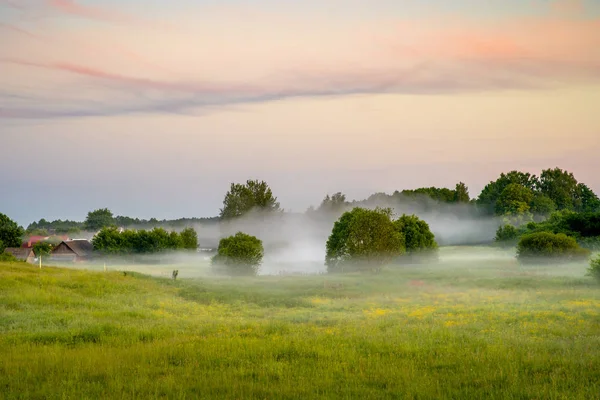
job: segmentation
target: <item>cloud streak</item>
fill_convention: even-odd
[[[143,57],[123,47],[113,48],[114,55],[126,55],[129,65],[133,62],[142,63],[141,68],[123,68],[108,57],[97,58],[104,64],[98,65],[77,59],[77,47],[72,46],[66,57],[54,57],[56,61],[50,61],[48,56],[29,59],[5,57],[1,63],[63,73],[61,81],[71,75],[93,89],[101,105],[88,108],[67,101],[60,108],[50,100],[47,107],[41,107],[45,100],[42,95],[35,107],[17,106],[5,99],[0,118],[56,118],[162,112],[192,112],[197,109],[266,102],[286,99],[383,93],[420,94],[461,93],[477,91],[513,89],[546,89],[574,83],[596,83],[600,81],[600,54],[592,50],[600,48],[600,19],[579,17],[581,2],[567,0],[553,3],[556,10],[569,10],[569,16],[534,17],[499,21],[488,26],[473,20],[449,17],[412,21],[399,21],[373,41],[352,33],[328,43],[331,47],[317,43],[299,41],[295,46],[269,47],[268,30],[252,42],[239,41],[212,47],[213,52],[208,52],[195,42],[196,34],[167,39],[147,49]],[[234,79],[196,78],[200,72],[182,79],[163,69],[160,79],[142,67],[155,64],[144,59],[166,59],[170,66],[182,66],[190,71],[203,70],[203,57],[191,58],[190,54],[205,54],[209,62],[216,59],[213,71],[219,71],[218,56],[225,53],[223,68],[243,73],[248,63],[259,62],[254,67],[263,71],[266,78]],[[52,8],[62,13],[101,21],[128,22],[133,18],[112,11],[83,5],[71,0],[44,0]],[[256,60],[253,52],[246,52],[255,43],[267,46],[259,53],[265,58]],[[272,19],[283,22],[269,14],[264,21],[257,16],[256,24],[267,26]],[[82,39],[80,47],[93,48],[99,43],[86,43]],[[190,50],[168,53],[170,46]],[[309,51],[314,48],[320,49],[314,55]],[[60,100],[60,92],[51,94]],[[302,32],[296,32],[297,38],[302,38]],[[355,40],[356,46],[346,45]],[[102,43],[110,49],[110,42]],[[6,29],[16,28],[9,24]]]
[[[45,0],[46,5],[58,12],[79,17],[95,20],[113,22],[126,23],[136,21],[133,17],[116,12],[107,9],[95,7],[85,6],[71,0]]]

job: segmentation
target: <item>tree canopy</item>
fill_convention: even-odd
[[[219,272],[223,272],[233,275],[255,275],[258,273],[264,253],[264,248],[261,240],[253,236],[238,231],[235,235],[220,239],[217,253],[211,260],[214,269]]]
[[[395,228],[405,237],[405,248],[408,253],[412,253],[436,249],[437,245],[434,234],[430,230],[429,225],[423,220],[414,215],[403,215],[394,222]]]
[[[223,207],[220,211],[220,218],[225,219],[230,219],[239,217],[249,212],[254,210],[262,212],[274,212],[281,211],[277,198],[273,196],[272,190],[265,181],[249,180],[244,184],[232,183],[229,190],[226,194],[223,203]]]
[[[534,198],[534,193],[531,189],[516,183],[512,183],[507,185],[498,197],[495,206],[495,211],[496,215],[518,215],[523,214],[529,211],[531,207],[530,204]]]
[[[169,232],[162,228],[155,228],[151,230],[128,230],[120,231],[115,227],[105,227],[100,230],[92,240],[94,250],[105,255],[119,255],[140,254],[157,253],[167,251],[172,251],[186,248],[185,243],[191,245],[192,242],[190,238],[194,235],[189,231],[179,234],[175,231]],[[188,237],[185,240],[182,236]]]
[[[24,229],[14,221],[10,219],[7,215],[0,213],[0,241],[4,247],[20,247],[22,243],[22,238],[24,234]]]
[[[391,218],[391,209],[385,209],[379,208],[372,210],[357,207],[344,213],[335,223],[326,244],[326,264],[330,272],[341,271],[345,269],[356,269],[378,270],[384,265],[405,252],[404,237],[395,226]]]
[[[573,174],[558,168],[543,170],[540,177],[539,187],[541,194],[545,195],[554,201],[558,210],[568,209],[569,210],[578,209],[581,207],[581,203],[577,195],[578,193],[578,183]]]
[[[88,212],[87,217],[84,223],[85,229],[92,231],[97,231],[103,228],[113,226],[115,225],[115,220],[111,211],[107,208],[103,208]]]
[[[198,246],[198,236],[196,232],[193,228],[188,227],[179,234],[181,239],[181,247],[188,250],[196,250]]]
[[[518,184],[532,191],[536,191],[539,184],[538,178],[532,174],[514,170],[507,173],[503,173],[494,181],[492,181],[485,186],[476,201],[476,203],[484,208],[490,213],[494,213],[496,210],[496,203],[507,186],[511,184]]]

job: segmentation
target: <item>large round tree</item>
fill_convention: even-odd
[[[414,253],[430,251],[437,249],[438,246],[435,240],[435,236],[431,231],[429,225],[423,220],[414,215],[403,215],[393,223],[405,239],[405,245],[407,253]]]
[[[212,258],[211,262],[215,271],[225,273],[231,275],[255,275],[258,273],[264,253],[264,248],[261,240],[255,237],[238,231],[235,235],[221,239],[218,248],[217,254]]]
[[[405,252],[404,236],[396,228],[391,218],[391,209],[383,209],[379,208],[371,210],[358,207],[344,213],[335,223],[326,244],[326,263],[329,272],[338,272],[350,270],[380,270],[384,265]]]

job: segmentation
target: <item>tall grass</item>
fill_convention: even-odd
[[[12,399],[209,398],[389,398],[584,399],[597,398],[600,393],[600,293],[593,279],[584,275],[585,266],[573,266],[579,273],[568,273],[565,266],[524,269],[510,259],[495,261],[474,260],[448,265],[416,265],[371,275],[189,279],[169,280],[122,272],[95,272],[56,268],[38,268],[20,263],[0,263],[0,398]]]

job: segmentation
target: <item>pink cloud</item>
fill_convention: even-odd
[[[90,19],[118,22],[127,22],[131,20],[131,17],[105,9],[81,5],[71,0],[46,0],[46,4],[56,10],[66,14],[73,15]]]

